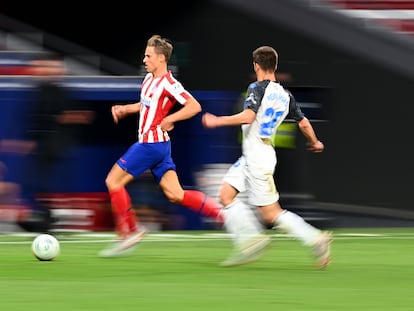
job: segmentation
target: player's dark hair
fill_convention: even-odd
[[[253,62],[258,64],[263,70],[267,72],[276,71],[278,63],[278,54],[275,49],[269,46],[261,46],[253,51]]]

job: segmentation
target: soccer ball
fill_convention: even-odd
[[[32,245],[32,251],[34,255],[38,260],[43,261],[50,261],[54,259],[59,255],[60,251],[60,244],[58,240],[54,236],[47,234],[40,234],[33,240]]]

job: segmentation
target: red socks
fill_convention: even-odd
[[[138,224],[136,215],[134,210],[131,205],[131,200],[129,195],[124,187],[119,189],[111,191],[109,193],[111,201],[112,210],[115,220],[115,229],[118,235],[122,238],[131,233],[137,231],[137,226]]]
[[[138,231],[138,222],[136,213],[132,206],[131,206],[127,212],[127,222],[129,230],[129,233],[134,233]]]
[[[187,207],[196,212],[202,213],[201,215],[214,218],[223,223],[223,217],[220,205],[212,198],[207,196],[202,192],[195,190],[185,190],[183,199],[181,205]]]
[[[137,231],[139,222],[134,210],[131,205],[131,199],[125,187],[119,189],[110,191],[109,193],[110,197],[112,210],[115,220],[115,230],[120,238],[124,238],[129,234]],[[185,190],[183,199],[181,205],[185,206],[198,213],[204,216],[213,218],[222,223],[224,222],[221,206],[212,198],[207,196],[202,192],[194,190]]]

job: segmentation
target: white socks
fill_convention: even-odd
[[[235,245],[238,245],[263,232],[264,227],[260,222],[257,216],[252,208],[239,200],[235,200],[233,203],[223,208],[224,222],[224,226],[227,232],[231,234]],[[300,240],[305,245],[312,246],[319,237],[322,232],[308,223],[300,216],[292,212],[285,210],[275,221],[275,225],[280,229],[290,234],[294,238]]]
[[[263,227],[251,207],[238,200],[236,200],[229,205],[223,208],[224,218],[224,226],[229,233],[232,234],[234,244],[238,245],[259,234],[262,233]]]
[[[276,226],[291,235],[295,238],[301,241],[305,245],[309,246],[315,243],[320,234],[320,230],[307,223],[303,218],[296,214],[285,210],[275,221]]]

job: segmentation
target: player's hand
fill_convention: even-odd
[[[308,143],[308,150],[313,152],[318,153],[322,152],[324,149],[324,145],[320,140],[317,141],[313,143]]]
[[[215,128],[218,126],[217,121],[218,117],[213,114],[209,113],[204,113],[202,117],[202,123],[204,127],[209,128]]]
[[[173,130],[174,126],[174,122],[169,121],[168,117],[167,117],[163,119],[160,124],[161,129],[165,131],[169,131]]]
[[[111,111],[114,122],[117,124],[119,120],[121,117],[122,110],[122,106],[120,105],[114,105],[113,107],[112,105]]]

